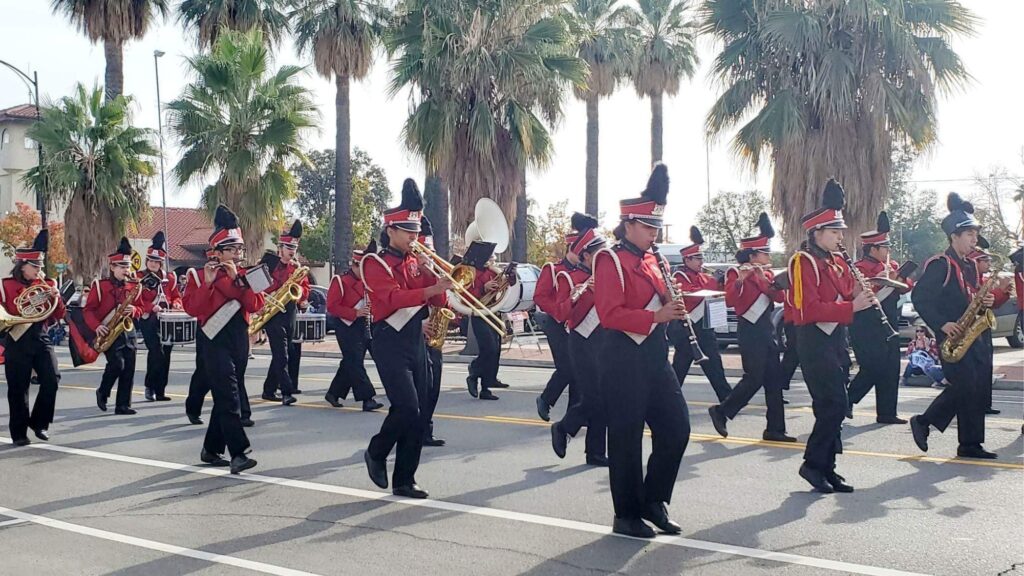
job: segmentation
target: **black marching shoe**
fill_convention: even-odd
[[[499,380],[497,380],[489,387],[494,388],[509,388],[509,384],[507,384]]]
[[[908,421],[897,416],[885,416],[876,418],[876,423],[883,424],[907,424]]]
[[[230,473],[236,475],[243,471],[253,468],[257,465],[257,461],[248,457],[245,455],[234,456],[230,462]]]
[[[298,400],[289,394],[282,396],[281,402],[283,406],[289,406],[296,403]]]
[[[719,405],[715,405],[708,408],[709,415],[712,423],[717,433],[723,437],[728,437],[727,420]]]
[[[263,400],[275,402],[281,402],[283,398],[275,394],[262,394],[261,397]]]
[[[254,421],[250,418],[241,418],[240,422],[243,427],[253,427],[254,425]]]
[[[854,487],[846,482],[845,478],[833,471],[824,475],[825,479],[832,487],[835,492],[842,493],[851,493],[854,491]]]
[[[849,403],[847,407],[847,410],[845,416],[846,419],[853,419],[853,403]]]
[[[209,452],[204,447],[201,451],[200,457],[202,462],[208,465],[216,467],[226,467],[231,465],[231,463],[220,455]]]
[[[638,538],[643,538],[648,539],[653,538],[657,535],[654,530],[639,518],[624,518],[616,516],[613,522],[612,531],[617,534]]]
[[[162,402],[166,401],[170,401],[172,400],[170,397],[163,394],[159,394],[155,396],[157,402],[158,401]]]
[[[44,441],[48,441],[49,437],[47,429],[33,429],[34,435],[39,439]]]
[[[380,488],[388,488],[388,483],[387,470],[385,461],[379,461],[372,458],[368,451],[364,451],[364,460],[366,464],[369,477],[374,484]]]
[[[115,407],[115,414],[120,415],[132,415],[137,414],[137,411],[129,407]]]
[[[149,388],[145,388],[144,396],[146,400],[150,402],[155,401],[155,395],[152,389]]]
[[[362,401],[362,411],[367,412],[371,412],[379,409],[384,407],[384,405],[375,399],[371,398],[371,399]]]
[[[540,395],[536,399],[536,404],[537,412],[539,417],[546,422],[550,420],[550,411],[551,407],[547,403]]]
[[[560,458],[565,458],[567,447],[569,440],[569,436],[563,429],[560,422],[555,422],[550,428],[552,448],[556,455]]]
[[[812,468],[805,463],[799,468],[799,475],[803,478],[817,491],[824,494],[830,494],[834,492],[832,485],[828,483],[824,474],[817,470]]]
[[[31,441],[26,437],[24,438],[20,438],[13,441],[13,445],[16,446],[21,447],[26,446],[31,444]]]
[[[928,437],[930,432],[929,425],[921,421],[921,416],[914,416],[910,418],[909,422],[913,437],[915,443],[920,450],[924,452],[928,452]]]
[[[784,432],[769,431],[765,430],[762,437],[764,441],[782,442],[789,443],[796,442],[797,439],[795,437],[789,436]]]
[[[343,404],[339,400],[337,397],[329,393],[327,393],[324,398],[326,402],[330,404],[333,407],[338,408],[342,408]]]
[[[609,467],[609,462],[607,456],[599,454],[587,454],[586,459],[586,464],[591,466],[602,467]]]
[[[186,415],[191,425],[201,425],[205,423],[200,416],[196,415],[186,414]]]
[[[107,397],[103,395],[101,391],[97,390],[95,394],[96,396],[97,407],[102,411],[107,412]]]
[[[669,518],[666,504],[662,502],[651,502],[646,505],[642,518],[653,524],[664,533],[673,535],[681,533],[681,526]]]
[[[479,400],[497,400],[500,398],[488,389],[482,389],[479,394]]]
[[[471,376],[467,376],[466,380],[468,392],[472,397],[477,398],[479,393],[479,383],[478,378]]]
[[[413,483],[408,485],[396,487],[392,490],[394,495],[408,498],[419,499],[424,499],[428,497],[428,492],[417,485],[418,484]]]
[[[302,390],[295,388],[297,389],[293,390],[292,395],[300,395],[303,393]]]
[[[423,441],[423,446],[430,447],[441,447],[446,445],[446,441],[441,438],[437,438],[433,436],[426,436]]]
[[[987,408],[985,412],[986,415],[997,415],[1001,413],[1001,410],[992,408]]]
[[[985,459],[997,459],[997,453],[987,451],[979,444],[978,444],[964,446],[964,445],[959,446],[957,450],[957,456],[962,458]]]

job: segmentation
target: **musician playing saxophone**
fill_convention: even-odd
[[[141,292],[134,291],[135,282],[129,282],[132,250],[128,239],[123,237],[116,251],[108,255],[109,277],[94,281],[83,310],[83,317],[87,325],[99,337],[105,337],[109,331],[107,321],[127,299],[134,296],[134,300],[129,303],[125,309],[126,316],[134,320],[141,318],[142,312]],[[115,414],[131,415],[137,412],[130,407],[136,360],[136,346],[134,334],[126,332],[121,334],[105,352],[106,364],[99,387],[95,392],[98,409],[107,411],[107,400],[115,382],[118,382],[115,403]]]
[[[979,379],[984,401],[985,415],[996,415],[1001,412],[992,406],[992,393],[994,354],[993,340],[991,331],[987,330],[978,337],[985,349],[983,355],[986,359],[983,364],[985,372]],[[988,279],[992,264],[992,254],[988,251],[990,244],[984,237],[979,235],[978,243],[967,257],[974,261],[979,275],[979,285],[984,284]],[[1008,289],[1011,278],[1007,277],[998,280],[996,285],[992,290],[993,300],[992,309],[997,309],[1007,302],[1010,296]]]
[[[292,342],[291,339],[297,308],[306,306],[310,292],[308,275],[300,280],[301,295],[298,301],[289,301],[284,311],[276,314],[265,324],[264,331],[271,349],[272,358],[263,387],[262,399],[270,401],[280,401],[285,407],[297,402],[293,395],[299,392],[298,375],[301,356],[301,343]],[[295,220],[289,230],[285,230],[278,236],[277,258],[266,258],[273,281],[267,293],[272,294],[284,285],[298,268],[297,251],[302,232],[302,225],[299,220]],[[278,389],[281,393],[280,397],[276,395]]]
[[[57,292],[56,281],[44,278],[42,271],[44,256],[48,246],[48,231],[44,228],[37,235],[31,247],[16,248],[14,267],[10,276],[0,281],[0,303],[9,315],[22,316],[23,312],[16,302],[19,296],[31,287],[40,285],[45,286],[50,298],[56,299],[56,308],[49,317],[33,323],[16,325],[3,336],[5,355],[4,369],[8,390],[10,436],[15,446],[24,446],[30,443],[27,432],[30,428],[40,440],[49,440],[48,429],[54,415],[56,395],[60,376],[56,357],[46,327],[64,317],[65,311],[64,305]],[[34,369],[38,377],[39,390],[31,410],[29,406],[30,379]]]
[[[922,319],[935,334],[940,348],[947,339],[963,337],[965,328],[958,321],[974,300],[981,285],[976,264],[967,256],[977,247],[981,224],[973,215],[974,207],[954,192],[947,197],[948,214],[940,224],[949,244],[947,250],[926,262],[912,294],[914,307]],[[984,417],[985,407],[981,380],[989,374],[984,365],[992,359],[986,353],[984,344],[980,338],[971,343],[965,354],[958,361],[950,361],[942,355],[942,371],[951,384],[934,399],[925,412],[909,419],[915,443],[923,451],[928,451],[928,438],[931,426],[943,433],[955,416],[958,422],[958,457],[995,459],[998,455],[983,448],[985,437]],[[990,292],[981,299],[981,306],[993,307],[996,297]]]

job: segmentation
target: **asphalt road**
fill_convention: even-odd
[[[1024,570],[1024,478],[1021,428],[1022,392],[997,390],[995,400],[1003,415],[988,418],[986,447],[999,453],[997,462],[955,460],[955,429],[933,434],[927,458],[916,451],[907,426],[877,426],[870,394],[844,429],[846,449],[838,468],[858,489],[853,495],[816,495],[797,475],[802,446],[762,443],[764,407],[752,404],[730,426],[730,439],[715,437],[705,410],[714,396],[703,378],[691,376],[685,387],[694,433],[682,464],[670,513],[684,528],[683,536],[641,541],[610,535],[611,507],[606,470],[584,466],[582,438],[571,443],[565,461],[552,454],[547,425],[536,417],[533,400],[551,372],[533,368],[502,368],[501,378],[512,385],[496,403],[472,400],[464,390],[465,365],[447,366],[435,431],[449,442],[445,448],[426,448],[417,480],[432,493],[429,501],[400,500],[376,489],[367,479],[361,453],[383,417],[352,408],[332,409],[322,399],[337,361],[308,358],[303,363],[300,404],[288,408],[258,400],[269,357],[250,361],[248,382],[257,426],[248,430],[259,466],[240,477],[197,465],[204,427],[188,425],[182,410],[193,361],[189,350],[175,352],[169,390],[174,402],[146,403],[141,394],[144,352],[140,352],[134,417],[98,412],[93,393],[102,365],[75,370],[61,351],[63,377],[51,442],[16,448],[0,433],[0,574],[389,574],[706,574],[1006,574]],[[788,394],[787,428],[804,441],[813,423],[804,384],[795,382]],[[936,390],[901,389],[900,412],[905,416],[922,411]],[[564,411],[564,397],[553,413]]]

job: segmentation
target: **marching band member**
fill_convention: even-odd
[[[564,258],[559,263],[546,263],[542,269],[535,286],[534,301],[540,313],[536,315],[539,324],[546,337],[555,367],[543,391],[536,399],[536,406],[539,417],[545,421],[550,421],[550,410],[567,386],[571,385],[573,374],[568,348],[568,336],[564,325],[568,308],[559,298],[557,287],[556,278],[562,272],[571,273],[578,261],[575,255],[567,248],[576,240],[576,232],[571,232],[565,236],[566,249]],[[577,212],[570,218],[574,231],[585,215]],[[575,403],[571,386],[569,404]]]
[[[351,389],[357,402],[361,402],[363,411],[373,411],[384,406],[375,400],[376,392],[364,366],[367,349],[369,344],[367,323],[371,315],[371,311],[360,271],[360,264],[365,255],[376,252],[376,243],[372,240],[366,251],[354,250],[348,271],[332,278],[327,297],[327,312],[341,321],[334,333],[342,354],[342,359],[324,399],[334,407],[342,407],[340,400],[346,398]]]
[[[446,440],[434,436],[434,426],[433,417],[439,398],[443,369],[443,351],[424,344],[428,365],[428,374],[431,384],[426,403],[424,407],[426,426],[424,432],[423,446],[440,447],[446,444]],[[421,218],[421,230],[417,241],[431,249],[434,249],[432,227],[428,218],[424,214]],[[430,335],[425,333],[426,338]]]
[[[448,279],[440,279],[423,269],[433,266],[427,257],[418,258],[411,253],[411,246],[417,241],[423,205],[420,190],[411,178],[403,183],[402,201],[399,207],[384,212],[384,227],[379,240],[383,250],[380,254],[366,254],[360,264],[364,283],[370,298],[374,323],[372,331],[373,341],[371,353],[391,405],[379,432],[372,438],[364,456],[370,478],[380,488],[388,488],[386,460],[392,449],[397,449],[393,481],[393,494],[413,498],[426,498],[428,493],[417,485],[415,475],[419,462],[426,423],[425,416],[430,386],[424,349],[423,322],[427,317],[426,304],[445,305],[445,293],[453,285]]]
[[[109,330],[106,324],[119,306],[129,298],[134,298],[124,311],[136,322],[141,316],[143,311],[140,292],[135,291],[137,282],[130,270],[132,249],[127,238],[122,237],[117,250],[108,256],[109,277],[94,281],[83,309],[83,317],[88,327],[100,337],[106,336]],[[114,414],[131,415],[137,412],[130,407],[136,360],[136,346],[134,334],[122,333],[105,352],[106,364],[96,395],[97,406],[103,411],[107,411],[107,400],[116,380],[117,390]]]
[[[168,401],[172,399],[165,395],[168,379],[172,346],[161,343],[159,314],[168,309],[180,310],[182,305],[176,276],[163,270],[163,264],[166,259],[165,236],[162,230],[153,237],[151,246],[147,249],[145,265],[147,269],[138,271],[136,278],[143,286],[140,297],[142,314],[139,324],[147,350],[147,367],[145,379],[145,398],[149,401]]]
[[[687,296],[684,301],[694,324],[693,329],[700,347],[708,360],[700,365],[720,402],[725,401],[732,389],[727,382],[718,346],[717,337],[714,328],[706,327],[702,321],[706,312],[704,298],[700,296]],[[699,228],[691,225],[690,232],[691,244],[680,249],[684,267],[673,274],[673,279],[681,286],[684,293],[706,290],[718,291],[722,290],[720,282],[711,275],[703,272],[704,256],[701,247],[704,241]],[[682,386],[694,361],[688,331],[682,322],[669,323],[668,334],[675,350],[672,366]]]
[[[243,427],[241,405],[246,393],[242,384],[247,363],[249,348],[248,333],[249,315],[260,311],[265,301],[261,290],[248,283],[238,265],[244,255],[244,241],[235,215],[224,206],[218,206],[214,220],[215,229],[208,240],[215,257],[204,266],[201,278],[197,271],[191,270],[186,295],[186,310],[197,319],[199,330],[197,336],[197,365],[201,363],[205,378],[213,396],[213,405],[201,455],[201,461],[214,466],[229,466],[232,475],[256,466],[256,461],[248,457],[251,447]],[[226,447],[231,457],[230,462],[221,457]]]
[[[613,532],[635,537],[652,538],[656,534],[643,520],[649,521],[666,533],[679,534],[681,527],[669,519],[667,505],[671,498],[679,466],[690,436],[689,414],[682,392],[668,359],[667,323],[685,317],[683,302],[672,299],[672,290],[665,284],[672,279],[652,249],[661,228],[668,189],[667,168],[657,164],[640,198],[620,201],[620,222],[614,232],[618,243],[612,248],[599,251],[594,260],[594,299],[603,333],[600,352],[600,388],[607,403],[610,482],[615,512]],[[653,443],[645,478],[642,462],[644,423],[651,429]]]
[[[888,328],[879,321],[877,309],[858,311],[849,329],[850,340],[860,370],[849,386],[849,409],[848,416],[852,416],[852,409],[874,386],[876,397],[876,422],[883,424],[906,424],[907,420],[897,417],[897,409],[900,368],[900,342],[898,337],[889,337]],[[900,296],[910,291],[913,285],[912,281],[900,275],[898,263],[890,259],[890,226],[887,214],[883,211],[878,216],[876,230],[862,233],[860,237],[863,248],[863,256],[855,264],[865,278],[869,279],[881,277],[900,281],[908,286],[903,289],[876,283],[873,288],[891,327],[898,326],[900,311],[898,304]]]
[[[763,434],[763,440],[781,442],[795,442],[795,438],[787,435],[782,394],[783,379],[779,353],[775,341],[772,321],[773,303],[782,302],[784,293],[778,288],[771,268],[770,243],[774,230],[767,214],[762,212],[757,223],[759,234],[741,239],[736,258],[740,266],[729,270],[726,276],[726,302],[735,309],[738,320],[738,339],[744,376],[723,403],[708,408],[712,423],[720,436],[727,437],[727,419],[734,419],[741,409],[746,406],[757,391],[763,388],[767,407],[767,424]]]
[[[841,428],[848,406],[848,400],[842,360],[849,355],[840,325],[851,325],[855,313],[872,306],[875,299],[873,292],[860,291],[845,261],[838,255],[846,226],[842,213],[846,195],[835,179],[829,179],[823,193],[823,207],[804,215],[801,222],[808,238],[789,261],[789,276],[792,286],[789,292],[797,331],[797,347],[804,379],[811,397],[815,423],[806,445],[803,463],[798,473],[820,493],[852,492],[853,488],[836,471],[836,454],[842,451]]]
[[[1024,247],[1020,247],[1008,257],[1014,268],[1014,291],[1016,298],[1018,314],[1018,323],[1024,323]],[[1024,424],[1021,425],[1021,433],[1024,434]]]
[[[472,397],[482,400],[495,400],[499,398],[490,389],[507,386],[498,382],[497,376],[500,364],[501,346],[501,338],[482,317],[474,315],[469,319],[478,347],[478,356],[470,363],[466,380],[469,393]],[[498,273],[488,265],[496,245],[489,242],[473,241],[463,257],[462,264],[475,268],[474,280],[468,291],[479,300],[487,293],[498,289]]]
[[[565,457],[569,437],[575,437],[582,426],[587,426],[586,447],[586,464],[596,466],[608,466],[606,451],[607,415],[599,384],[599,350],[602,332],[594,302],[594,292],[589,286],[594,255],[606,245],[606,240],[595,231],[599,224],[596,218],[588,215],[576,225],[579,237],[570,245],[570,251],[577,256],[579,263],[571,272],[560,272],[557,279],[560,301],[567,302],[572,306],[567,321],[569,354],[574,376],[569,386],[577,387],[576,400],[570,404],[562,420],[551,425],[552,447],[559,459]]]
[[[263,329],[271,349],[272,359],[263,386],[262,400],[279,401],[286,407],[297,402],[293,395],[298,389],[298,363],[301,356],[301,344],[291,342],[295,317],[298,308],[308,301],[309,293],[308,275],[300,280],[301,295],[298,302],[289,301],[284,311],[276,314],[267,321]],[[295,219],[290,229],[282,232],[278,239],[277,257],[267,258],[273,283],[267,292],[272,293],[282,287],[296,271],[299,265],[296,255],[299,242],[302,235],[302,223]],[[275,395],[279,388],[282,396]]]
[[[979,340],[986,350],[984,366],[984,374],[978,376],[984,401],[986,415],[998,415],[1001,411],[992,407],[992,391],[994,364],[994,347],[991,329],[987,330],[979,336]],[[991,268],[992,256],[988,251],[990,244],[985,238],[979,235],[978,245],[967,257],[975,262],[979,278],[979,286],[985,283]],[[1006,278],[998,281],[992,292],[995,298],[991,309],[997,309],[1007,302],[1010,296],[1008,289],[1011,278]]]
[[[37,285],[45,286],[51,300],[56,299],[56,307],[49,317],[41,321],[13,326],[3,337],[5,359],[4,363],[9,409],[9,429],[14,446],[23,446],[31,444],[26,432],[31,429],[36,437],[44,441],[49,439],[48,428],[54,417],[56,396],[60,377],[56,356],[47,330],[48,326],[64,317],[65,309],[55,280],[45,278],[42,271],[45,253],[48,248],[48,229],[43,229],[37,235],[31,247],[16,249],[14,267],[10,276],[0,281],[0,301],[7,313],[13,316],[23,316],[15,301],[25,290]],[[30,381],[34,370],[38,378],[39,390],[31,410],[29,406]]]

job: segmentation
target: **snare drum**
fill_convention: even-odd
[[[184,344],[195,343],[196,335],[197,322],[195,318],[182,311],[167,311],[159,314],[158,316],[160,327],[161,342],[165,345]]]
[[[326,315],[314,313],[296,313],[293,325],[292,342],[320,342],[324,340],[326,329]]]

